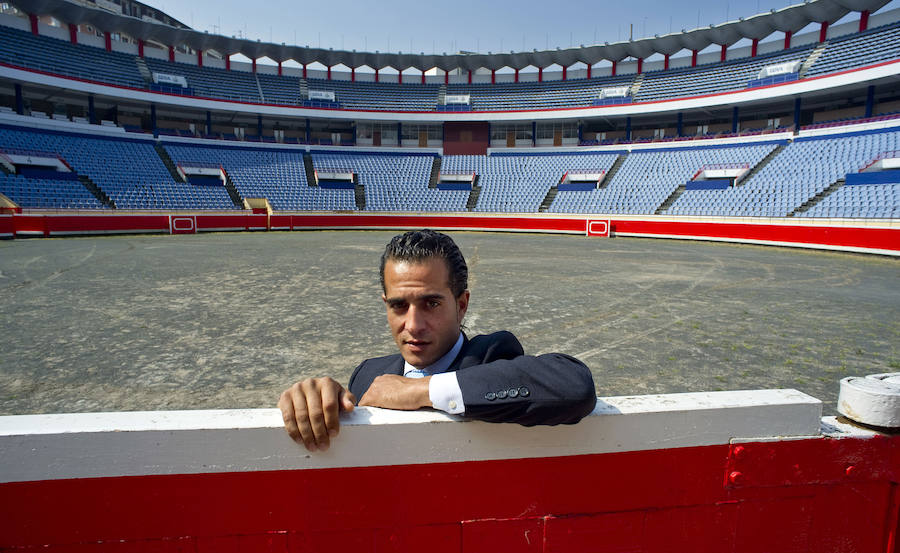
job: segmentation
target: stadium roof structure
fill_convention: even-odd
[[[50,15],[68,24],[89,24],[105,32],[123,33],[136,39],[176,46],[185,45],[195,50],[214,50],[225,55],[241,54],[251,59],[266,57],[278,62],[292,60],[305,65],[318,62],[327,67],[342,65],[351,68],[366,66],[375,69],[390,67],[398,70],[415,69],[425,71],[436,68],[446,71],[461,69],[465,70],[538,67],[548,67],[555,64],[568,67],[580,62],[590,66],[603,60],[616,62],[630,57],[644,59],[654,54],[671,55],[684,49],[700,51],[714,44],[728,47],[742,39],[760,40],[777,31],[794,33],[811,23],[835,22],[851,12],[873,12],[888,4],[890,0],[807,0],[803,3],[737,20],[681,32],[646,38],[576,48],[510,53],[432,55],[403,53],[362,52],[292,46],[230,37],[165,25],[78,4],[65,0],[12,0],[12,5],[29,14]]]

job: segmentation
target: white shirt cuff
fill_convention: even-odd
[[[429,397],[434,408],[452,414],[462,414],[465,410],[462,394],[458,381],[457,376],[455,372],[432,375],[429,384]]]

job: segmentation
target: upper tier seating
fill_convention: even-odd
[[[151,72],[157,72],[167,74],[185,76],[189,87],[193,90],[195,96],[213,98],[220,98],[257,103],[261,102],[255,74],[242,71],[234,71],[210,67],[201,67],[184,63],[172,62],[146,57],[146,63]]]
[[[354,171],[358,176],[358,183],[364,186],[367,211],[464,211],[469,191],[431,189],[428,185],[434,159],[433,155],[400,154],[367,152],[363,153],[312,152],[313,165],[317,171],[340,169]]]
[[[201,163],[219,165],[226,170],[242,198],[267,198],[274,210],[356,210],[353,190],[329,190],[308,186],[302,149],[280,149],[229,147],[225,145],[197,145],[181,143],[164,143],[165,148],[176,165],[180,163]]]
[[[344,109],[407,111],[434,111],[436,107],[440,85],[413,83],[378,83],[357,81],[357,82],[315,79],[307,80],[309,90],[333,91],[337,103]]]
[[[577,107],[587,107],[593,105],[594,100],[598,99],[601,89],[608,87],[630,86],[634,78],[633,74],[624,76],[560,81],[484,84],[452,84],[447,87],[447,94],[456,95],[470,95],[471,109],[476,111],[538,109]]]
[[[900,22],[830,40],[822,55],[814,62],[806,74],[806,78],[865,66],[884,61],[900,58]]]
[[[145,84],[139,72],[133,56],[116,52],[107,52],[103,49],[80,44],[74,45],[69,42],[45,36],[36,36],[30,33],[0,25],[0,62],[78,78],[144,89]]]
[[[302,103],[300,96],[300,79],[294,77],[273,75],[262,73],[257,73],[257,77],[263,96],[264,102],[269,104],[298,105]]]
[[[814,46],[806,46],[750,58],[744,58],[690,68],[673,69],[662,71],[646,72],[634,98],[637,102],[689,96],[694,96],[728,91],[745,89],[749,81],[756,79],[759,72],[765,66],[780,63],[805,60],[813,50]]]
[[[156,152],[151,141],[86,135],[0,126],[0,149],[13,148],[55,153],[64,159],[77,173],[88,177],[113,200],[119,209],[226,209],[235,207],[223,187],[194,186],[175,182]],[[23,204],[22,207],[44,207],[36,204]]]
[[[445,88],[446,94],[471,94],[472,111],[552,109],[591,106],[603,87],[630,86],[640,80],[634,101],[641,102],[723,92],[743,89],[764,65],[795,60],[805,60],[817,45],[811,44],[754,57],[748,57],[695,67],[646,72],[642,75],[627,75],[558,81],[482,84],[451,84]],[[0,26],[0,62],[63,75],[145,89],[147,85],[141,76],[134,56],[43,36],[35,36],[26,31]],[[299,78],[216,68],[145,57],[148,68],[152,71],[185,76],[194,95],[259,103],[302,105]],[[336,103],[330,106],[351,109],[385,111],[436,111],[442,85],[420,83],[416,76],[408,83],[384,82],[386,74],[380,83],[355,81],[308,79],[308,89],[335,91]],[[829,40],[822,54],[804,76],[811,77],[900,58],[900,21],[882,27]]]

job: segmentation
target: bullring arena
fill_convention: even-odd
[[[0,552],[468,552],[675,551],[900,553],[900,8],[883,0],[814,0],[680,32],[547,50],[435,54],[308,47],[200,31],[140,2],[43,0],[0,4],[0,370]],[[450,233],[469,262],[471,298],[464,329],[470,335],[510,329],[529,353],[566,352],[586,362],[594,377],[597,407],[577,424],[528,427],[424,410],[410,412],[359,406],[341,415],[341,432],[327,451],[308,451],[288,439],[276,400],[296,380],[328,374],[345,384],[361,359],[395,352],[380,295],[378,262],[385,243],[399,231],[428,227]]]
[[[362,358],[389,354],[395,349],[386,325],[377,270],[382,249],[394,232],[378,231],[273,232],[19,240],[0,243],[4,293],[17,299],[2,306],[7,339],[1,377],[4,414],[63,412],[273,407],[281,390],[302,377],[330,375],[345,383]],[[591,366],[599,396],[794,387],[824,401],[827,414],[835,414],[838,380],[849,375],[891,372],[900,362],[900,298],[896,260],[881,257],[745,245],[624,238],[462,232],[453,234],[470,263],[472,303],[466,322],[470,335],[508,328],[518,336],[529,353],[567,352]]]

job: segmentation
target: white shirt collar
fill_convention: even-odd
[[[462,347],[464,340],[463,334],[461,331],[454,346],[443,356],[433,364],[420,370],[427,375],[432,375],[442,373],[448,369],[459,353]],[[404,360],[404,375],[417,369]]]

